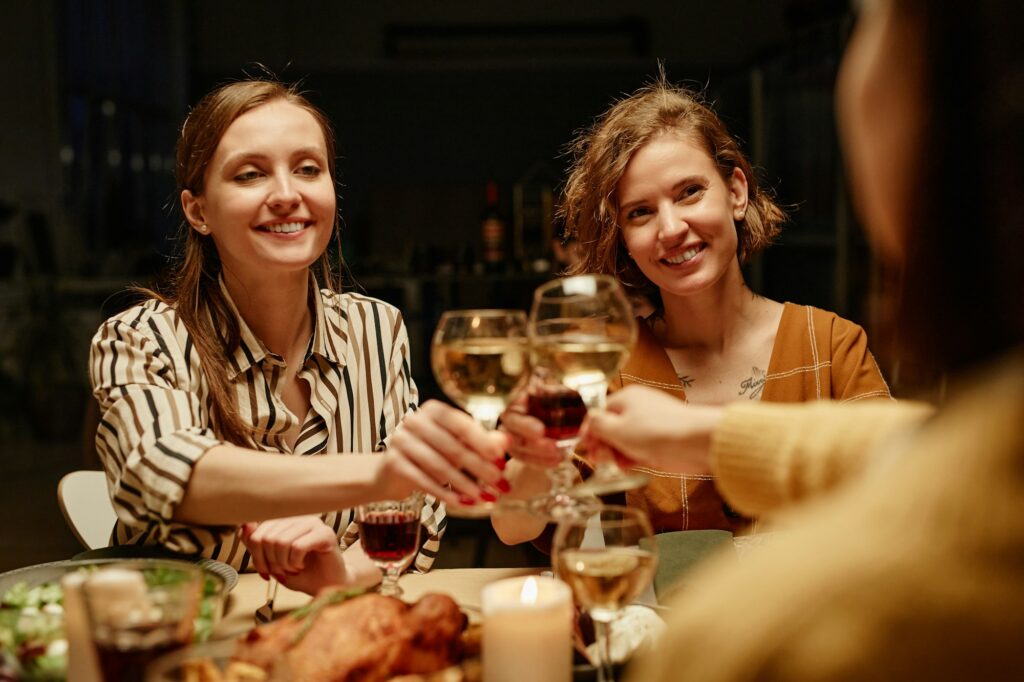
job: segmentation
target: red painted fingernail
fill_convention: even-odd
[[[279,582],[283,582],[286,580],[285,576],[281,575],[274,575],[275,579]]]
[[[269,580],[269,575],[264,573],[259,573],[260,577],[264,580]]]
[[[496,486],[502,493],[506,493],[510,492],[511,488],[510,482],[503,478],[497,482]]]
[[[473,497],[463,494],[458,495],[458,500],[461,505],[468,506],[472,506],[476,504],[476,501]]]
[[[480,499],[486,502],[492,503],[497,501],[496,496],[486,491],[482,491],[480,494]]]
[[[499,470],[504,471],[507,463],[505,458],[506,457],[502,456],[495,459],[494,462],[495,465]]]
[[[285,572],[290,576],[294,576],[298,575],[302,571],[296,570],[289,570]]]

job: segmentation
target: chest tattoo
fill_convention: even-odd
[[[689,388],[693,386],[694,382],[694,378],[688,375],[677,374],[677,376],[684,388]]]
[[[738,394],[740,397],[745,395],[751,400],[759,400],[766,380],[766,371],[756,367],[752,367],[752,375],[741,382]]]

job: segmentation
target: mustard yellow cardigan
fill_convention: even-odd
[[[775,520],[784,530],[741,561],[726,556],[704,563],[674,602],[665,637],[651,655],[636,662],[629,679],[640,682],[753,680],[799,682],[815,680],[970,680],[1019,679],[1024,666],[1024,355],[1021,351],[952,393],[958,397],[929,420],[927,407],[893,401],[795,406],[739,403],[729,407],[713,441],[712,465],[725,500],[747,514],[767,514],[790,508]]]

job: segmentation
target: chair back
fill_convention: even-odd
[[[61,511],[72,532],[82,545],[88,549],[94,549],[108,546],[116,515],[108,495],[105,471],[77,470],[64,475],[58,485],[57,496]]]

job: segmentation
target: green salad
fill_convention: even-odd
[[[51,581],[32,586],[26,582],[18,582],[0,596],[0,682],[29,681],[49,682],[66,679],[68,647],[63,628],[63,593],[59,582]],[[197,643],[209,638],[219,613],[224,582],[218,576],[204,572],[203,598],[194,625],[194,638]],[[147,584],[151,586],[170,584],[183,579],[184,573],[172,567],[154,566],[141,569]],[[77,570],[91,572],[100,566],[88,566]]]

